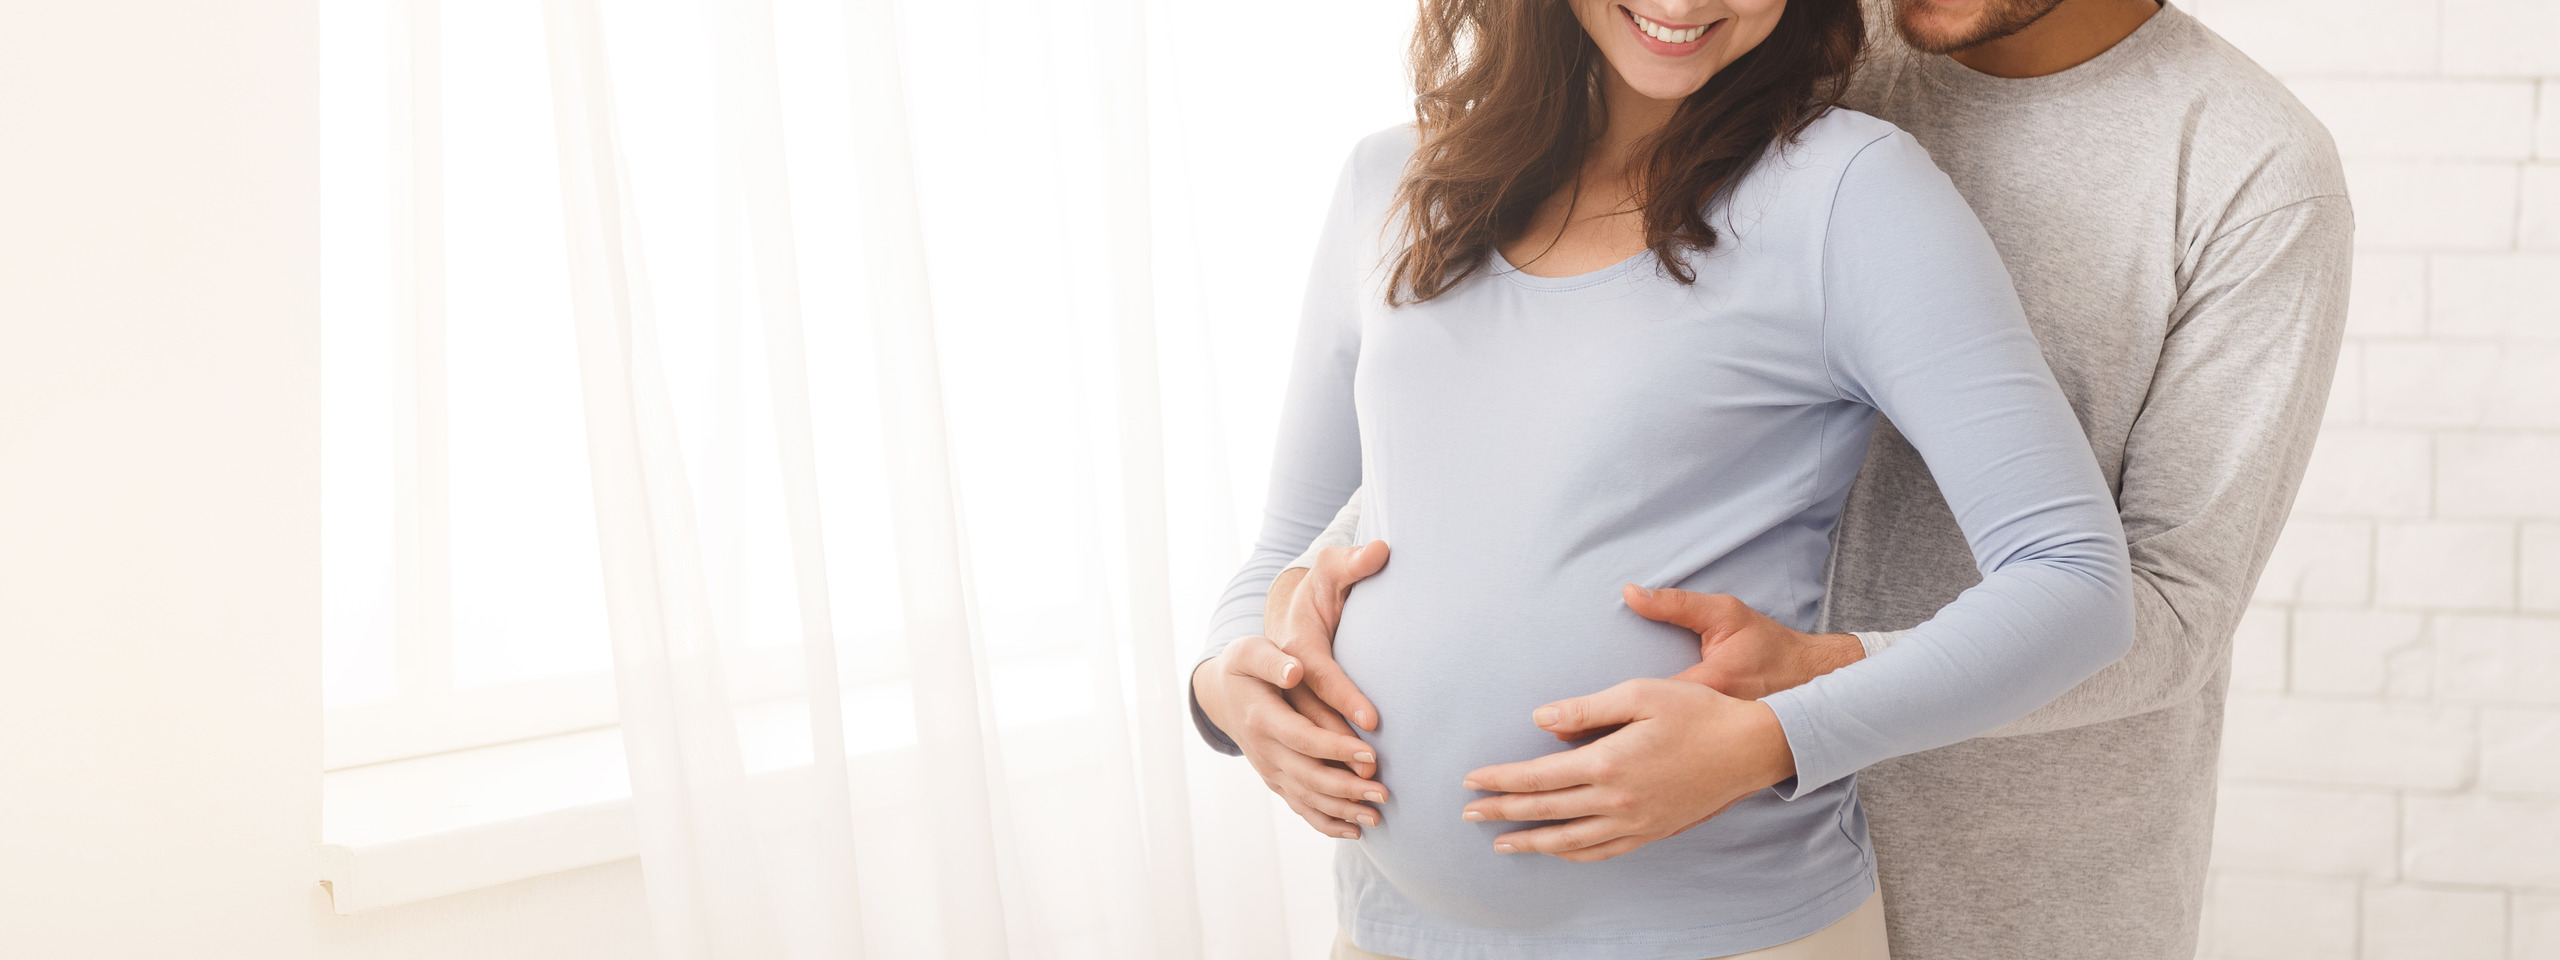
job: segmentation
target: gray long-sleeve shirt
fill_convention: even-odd
[[[1849,102],[1910,130],[1964,194],[2001,250],[2044,351],[2116,493],[2136,575],[2137,633],[2130,654],[2050,704],[1984,738],[1884,762],[1861,774],[1897,960],[2089,957],[2185,960],[2192,956],[2213,823],[2214,784],[2232,633],[2287,514],[2316,434],[2343,328],[2353,223],[2335,151],[2324,129],[2277,81],[2181,10],[2167,6],[2130,37],[2092,61],[2050,77],[2001,80],[1895,43],[1889,28],[1870,30],[1884,48],[1861,73]],[[1829,579],[1828,628],[1859,631],[1873,650],[1887,647],[1979,579],[1962,537],[1919,454],[1890,423],[1881,424],[1840,523]],[[1339,531],[1315,546],[1350,542],[1355,496]]]
[[[1362,528],[1398,544],[1394,564],[1355,590],[1339,621],[1335,654],[1379,708],[1383,821],[1337,857],[1345,925],[1361,948],[1421,960],[1689,960],[1759,949],[1807,935],[1846,914],[1872,890],[1866,840],[1847,775],[1882,758],[1953,742],[2014,720],[2120,656],[2132,632],[2130,588],[2113,500],[2027,326],[1996,252],[1961,198],[1913,140],[1872,116],[1835,110],[1757,166],[1711,209],[1723,242],[1685,259],[1697,282],[1673,282],[1648,251],[1578,277],[1535,277],[1501,262],[1431,301],[1388,308],[1379,283],[1385,217],[1412,146],[1405,128],[1365,140],[1348,165],[1318,256],[1288,391],[1264,537],[1229,592],[1214,639],[1258,631],[1264,587],[1356,486],[1366,484]],[[1935,466],[1983,574],[1980,583],[1879,656],[1767,698],[1794,754],[1797,776],[1680,835],[1602,864],[1495,854],[1492,839],[1513,825],[1460,821],[1466,771],[1566,749],[1528,720],[1534,706],[1694,664],[1695,637],[1636,616],[1618,598],[1624,582],[1731,593],[1800,626],[1817,618],[1830,535],[1880,412],[1893,416]]]

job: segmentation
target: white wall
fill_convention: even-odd
[[[2205,956],[2239,958],[2560,959],[2560,0],[2194,0],[2189,9],[2285,80],[2328,125],[2346,158],[2360,230],[2350,333],[2322,440],[2286,537],[2238,642]]]
[[[621,863],[353,919],[333,916],[310,868],[319,800],[316,15],[310,2],[160,0],[0,1],[0,397],[0,951],[14,957],[642,957],[648,935],[635,866]]]

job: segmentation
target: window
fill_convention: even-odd
[[[325,701],[329,711],[326,764],[333,768],[614,724],[611,657],[587,479],[549,102],[524,95],[548,84],[538,6],[454,2],[417,8],[439,22],[413,24],[407,6],[340,3],[331,25],[392,41],[330,43],[325,82],[324,369]]]
[[[324,685],[331,770],[616,724],[612,649],[593,516],[542,7],[514,0],[323,0]],[[621,138],[715,620],[738,701],[787,711],[800,686],[800,623],[760,337],[765,303],[792,296],[806,335],[834,631],[848,715],[874,718],[851,743],[897,743],[904,718],[905,651],[854,203],[850,85],[838,0],[776,0],[774,18],[795,284],[770,292],[723,162],[713,3],[608,3],[604,14]],[[1033,6],[1018,32],[912,31],[909,81],[958,498],[965,508],[979,639],[1000,726],[1091,712],[1094,651],[1122,629],[1107,551],[1118,530],[1109,282],[1088,237],[1102,219],[1103,148],[1083,13]],[[1213,45],[1164,47],[1228,84],[1162,84],[1155,219],[1176,508],[1178,624],[1199,624],[1249,529],[1266,447],[1225,439],[1268,435],[1307,255],[1343,150],[1405,109],[1393,77],[1397,11],[1345,3],[1334,13],[1369,20],[1370,72],[1277,69],[1342,26],[1328,14],[1289,21],[1304,36],[1269,46],[1275,62],[1238,72]],[[1037,66],[1046,86],[1006,86],[980,66],[994,55]],[[1234,112],[1236,90],[1295,114]],[[989,103],[1007,104],[1006,124],[986,123]],[[1204,37],[1240,26],[1210,19]]]
[[[324,7],[324,692],[330,770],[616,724],[612,650],[593,512],[541,6],[492,0],[398,3],[340,0]],[[700,9],[623,9],[613,23],[618,84],[626,84],[625,134],[653,258],[653,291],[693,476],[700,478],[694,505],[721,634],[737,639],[730,685],[746,700],[786,698],[797,690],[799,629],[747,254],[717,195],[708,45],[699,42]],[[846,682],[886,683],[898,674],[897,644],[873,641],[895,629],[895,594],[880,557],[849,551],[835,558],[870,630],[838,631],[848,655]],[[876,476],[848,468],[830,500],[879,501]],[[884,519],[846,510],[844,523],[869,542]],[[807,292],[825,308],[846,296],[822,280]],[[803,246],[830,240],[822,227]]]
[[[913,783],[918,702],[974,684],[988,751],[1034,818],[1073,808],[1036,798],[1126,791],[1127,737],[1179,726],[1179,712],[1139,707],[1136,671],[1165,669],[1133,641],[1121,413],[1117,284],[1104,182],[1129,169],[1104,121],[1107,45],[1084,8],[1023,5],[1004,31],[908,29],[901,36],[938,354],[947,471],[964,529],[922,550],[960,549],[974,671],[910,687],[884,432],[857,210],[851,43],[839,0],[774,0],[773,58],[739,56],[735,3],[605,2],[602,19],[621,169],[645,268],[630,271],[656,340],[663,376],[688,490],[688,523],[649,523],[648,536],[686,536],[700,555],[669,562],[703,581],[719,674],[687,665],[680,702],[666,696],[667,671],[626,657],[632,687],[619,692],[586,444],[586,399],[559,184],[596,173],[559,165],[544,8],[511,0],[323,0],[325,742],[321,862],[339,911],[400,903],[630,855],[636,849],[623,744],[663,745],[665,730],[618,729],[618,692],[655,711],[676,701],[684,742],[775,797],[802,788],[814,758],[800,606],[766,375],[765,324],[802,335],[847,764],[870,786]],[[1263,442],[1228,445],[1228,418],[1269,425],[1309,252],[1344,148],[1405,109],[1393,77],[1395,24],[1368,31],[1376,71],[1300,69],[1301,50],[1339,47],[1345,14],[1390,8],[1343,1],[1276,27],[1265,18],[1182,12],[1178,21],[1207,42],[1256,29],[1266,62],[1239,69],[1231,43],[1198,42],[1160,48],[1202,62],[1149,84],[1170,122],[1154,127],[1148,195],[1175,622],[1196,625],[1232,568],[1257,499]],[[1062,868],[1090,867],[1071,831],[1032,831]],[[1382,92],[1363,113],[1309,84]],[[776,85],[732,97],[748,60]],[[781,142],[741,134],[779,106]],[[917,791],[882,788],[865,800],[906,804]],[[737,768],[715,738],[734,731]]]

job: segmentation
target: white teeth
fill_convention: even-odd
[[[1703,35],[1712,25],[1706,25],[1677,30],[1670,29],[1629,9],[1629,13],[1636,22],[1640,30],[1649,36],[1667,43],[1680,44],[1694,41]]]

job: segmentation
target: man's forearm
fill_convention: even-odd
[[[1312,567],[1318,554],[1327,547],[1342,546],[1347,547],[1356,545],[1356,533],[1362,510],[1362,489],[1356,487],[1345,504],[1305,551],[1292,561],[1288,569],[1301,571]],[[1285,595],[1275,584],[1274,595]]]
[[[1270,635],[1270,625],[1281,622],[1287,606],[1297,587],[1309,573],[1310,567],[1294,566],[1283,570],[1275,578],[1266,594],[1264,621],[1266,626],[1266,635]]]

